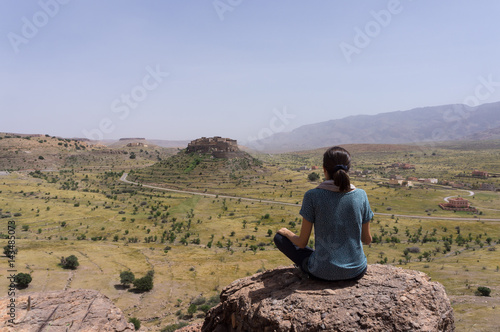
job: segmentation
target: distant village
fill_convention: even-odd
[[[377,184],[380,186],[393,187],[391,188],[404,187],[411,188],[417,185],[426,185],[424,184],[435,185],[448,186],[454,189],[470,189],[490,191],[496,191],[500,189],[494,183],[480,183],[478,187],[473,187],[471,184],[457,181],[441,180],[434,178],[420,178],[412,176],[390,175],[388,181],[383,181]],[[467,199],[460,197],[451,198],[445,203],[439,204],[439,207],[445,210],[472,212],[477,213],[477,209],[470,205],[470,203]],[[466,173],[462,173],[456,176],[460,178],[467,177],[481,179],[487,179],[491,177],[500,177],[500,174],[493,173],[489,173],[485,171],[477,170],[473,170],[472,172]],[[414,170],[416,169],[415,165],[404,163],[394,163],[385,167],[404,170]],[[365,178],[374,172],[366,169],[364,170],[350,170],[351,176],[356,177]],[[317,166],[302,166],[294,170],[298,171],[314,171],[320,168]]]
[[[457,181],[441,180],[434,178],[422,178],[411,176],[404,177],[400,175],[393,175],[390,176],[388,181],[379,183],[379,185],[391,187],[413,187],[416,183],[425,184],[437,184],[450,187],[456,189],[472,189],[473,185],[466,183]],[[487,179],[491,177],[500,177],[500,174],[477,170],[474,170],[470,173],[461,173],[455,177],[466,177],[482,179]],[[394,163],[386,167],[388,168],[392,168],[404,170],[416,170],[416,165],[405,163]],[[492,191],[496,191],[500,189],[494,183],[481,183],[478,188],[473,188],[479,190]],[[352,176],[364,178],[373,173],[371,170],[364,169],[366,170],[355,170],[350,172]],[[305,165],[295,169],[297,171],[311,171],[318,170],[319,166],[305,166]]]

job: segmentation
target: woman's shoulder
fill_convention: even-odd
[[[356,187],[356,189],[355,189],[351,192],[363,195],[366,195],[366,191],[363,189]]]
[[[313,197],[325,196],[334,195],[351,195],[354,197],[367,197],[366,191],[360,188],[356,188],[350,191],[346,192],[337,192],[319,188],[313,188],[305,192],[304,196]]]
[[[324,194],[326,192],[330,192],[327,190],[318,188],[314,188],[306,191],[305,194],[307,196],[316,196]]]
[[[358,188],[354,189],[354,190],[349,193],[352,193],[354,196],[359,197],[367,197],[366,191],[365,190],[360,188]]]

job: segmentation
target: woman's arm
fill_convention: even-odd
[[[365,222],[367,223],[362,224],[362,227],[361,240],[363,244],[368,245],[372,242],[372,237],[370,231],[370,222]]]
[[[304,248],[306,247],[310,237],[312,229],[313,224],[304,218],[303,219],[300,233],[300,237],[291,231],[286,228],[282,228],[277,232],[279,233],[286,237],[293,243],[300,248]]]

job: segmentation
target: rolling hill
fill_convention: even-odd
[[[363,115],[351,116],[341,119],[302,126],[290,132],[274,134],[268,138],[247,144],[251,147],[263,147],[263,151],[270,152],[280,152],[305,150],[340,144],[364,143],[379,144],[399,144],[436,141],[446,141],[462,139],[478,134],[478,139],[488,138],[497,135],[500,124],[500,102],[484,104],[474,108],[460,104],[418,108],[410,110],[385,113],[374,115]],[[492,134],[488,134],[488,130],[494,130]]]
[[[0,133],[0,170],[58,170],[62,168],[97,167],[107,168],[117,166],[124,167],[139,162],[148,165],[171,156],[177,152],[177,148],[165,148],[154,145],[142,146],[129,146],[125,144],[109,147],[90,141],[63,138],[45,135],[12,134]]]

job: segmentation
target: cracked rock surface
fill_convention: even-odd
[[[133,326],[123,314],[120,309],[115,306],[110,299],[95,290],[79,289],[47,292],[21,295],[16,298],[15,318],[13,322],[9,322],[10,319],[8,305],[10,298],[0,298],[0,331],[18,332],[29,331],[49,331],[54,332],[65,331],[106,331],[129,332],[135,331]]]

